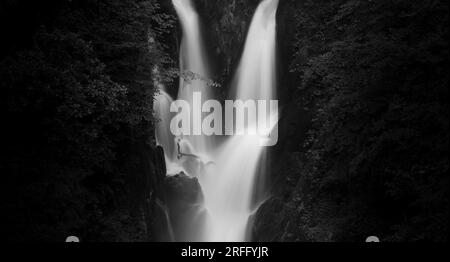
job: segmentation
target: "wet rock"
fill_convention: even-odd
[[[154,241],[161,242],[170,242],[174,241],[174,235],[169,215],[167,206],[163,202],[156,198],[152,203],[153,205],[152,209],[153,219],[152,228],[152,232],[154,236]]]
[[[305,233],[291,221],[294,214],[296,214],[297,208],[286,205],[282,199],[278,198],[271,198],[261,205],[257,212],[250,218],[250,225],[252,236],[252,241],[259,242],[270,242],[303,241],[307,239]]]
[[[178,175],[169,177],[164,180],[164,189],[165,201],[173,230],[175,241],[196,241],[200,240],[201,232],[198,231],[206,221],[207,213],[203,206],[204,200],[203,194],[197,178],[192,178],[182,173]]]
[[[261,205],[257,212],[253,215],[250,219],[252,231],[252,240],[258,242],[267,242],[276,240],[281,238],[282,230],[283,218],[278,215],[283,209],[283,203],[277,198],[271,198]]]

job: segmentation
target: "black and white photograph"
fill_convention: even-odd
[[[441,243],[449,241],[449,5],[445,0],[39,0],[0,0],[0,115],[1,119],[0,156],[0,232],[2,240],[11,243],[61,243],[144,242],[149,246],[175,242],[182,246],[172,246],[174,257],[202,257],[208,259],[230,256],[260,258],[275,256],[271,243],[287,243],[301,252],[301,242],[373,243]],[[198,248],[212,243],[229,243],[222,248]]]

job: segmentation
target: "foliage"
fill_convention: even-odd
[[[309,195],[303,195],[316,224],[333,225],[334,240],[350,240],[361,241],[370,234],[377,234],[385,240],[397,241],[406,240],[428,240],[443,241],[448,239],[448,145],[448,7],[444,1],[411,1],[407,0],[387,1],[342,0],[338,1],[306,1],[297,4],[296,11],[297,36],[294,46],[296,50],[290,69],[298,77],[299,103],[314,112],[312,127],[305,142],[299,149],[306,150],[305,162],[309,164],[308,172],[302,172],[307,182],[300,185],[299,191],[309,187],[313,188]],[[322,210],[319,203],[323,203],[327,207]]]
[[[2,115],[5,122],[2,151],[1,173],[5,179],[0,208],[9,228],[4,228],[6,238],[12,240],[36,240],[61,241],[71,232],[78,232],[79,236],[88,240],[99,240],[108,236],[108,240],[146,239],[139,223],[129,224],[124,230],[118,226],[119,221],[135,221],[141,219],[135,205],[124,205],[123,201],[138,201],[129,197],[130,183],[143,174],[136,173],[139,166],[146,166],[149,161],[138,156],[146,153],[133,145],[149,143],[153,128],[153,95],[155,91],[152,70],[155,66],[163,69],[159,81],[167,83],[173,79],[173,63],[167,51],[168,46],[160,40],[172,31],[174,18],[162,11],[159,3],[153,0],[143,1],[127,0],[102,1],[80,0],[65,2],[57,6],[52,23],[41,22],[36,31],[32,32],[31,42],[16,49],[0,60],[0,81]],[[23,3],[11,6],[19,8],[5,11],[18,12],[27,4]]]

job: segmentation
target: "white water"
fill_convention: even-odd
[[[186,72],[190,72],[207,79],[209,78],[204,50],[205,50],[200,32],[200,28],[198,15],[195,10],[191,0],[172,0],[174,6],[180,20],[183,31],[183,35],[180,50],[180,73],[182,76]],[[186,101],[191,105],[192,111],[196,111],[196,107],[201,107],[204,101],[211,99],[211,93],[205,82],[199,79],[191,79],[187,82],[184,78],[180,76],[180,84],[178,94],[178,99],[182,99]],[[202,135],[185,137],[183,138],[191,143],[197,154],[207,154],[211,146],[210,143],[210,139]],[[193,92],[201,92],[202,98],[202,104],[193,104]]]
[[[244,50],[235,81],[237,83],[236,98],[245,100],[249,99],[260,100],[270,100],[275,98],[275,84],[276,80],[275,73],[275,56],[276,34],[276,13],[279,0],[264,0],[259,5],[253,17],[247,37]]]
[[[249,217],[253,211],[252,205],[255,180],[261,165],[260,159],[265,149],[259,145],[261,137],[254,135],[245,135],[228,137],[224,143],[214,142],[212,137],[200,136],[194,136],[179,138],[174,138],[167,134],[171,114],[166,110],[171,99],[164,91],[156,100],[155,111],[161,120],[157,128],[157,142],[164,147],[166,154],[166,163],[170,174],[175,174],[179,171],[183,171],[188,175],[198,177],[205,198],[205,208],[208,213],[207,223],[198,228],[200,239],[196,238],[192,241],[219,241],[232,242],[250,240],[246,234]],[[275,56],[276,22],[275,16],[279,0],[262,0],[255,13],[248,33],[242,58],[234,82],[234,92],[237,99],[271,100],[275,98],[276,83]],[[208,78],[207,67],[204,56],[198,17],[190,0],[172,0],[182,25],[183,31],[183,38],[180,50],[180,68],[181,72],[188,70]],[[181,78],[178,99],[183,99],[189,102],[192,108],[197,105],[192,105],[192,92],[201,92],[204,100],[212,99],[212,95],[206,84],[201,81],[192,81],[188,82]],[[182,152],[199,156],[199,158],[189,157],[176,158],[177,150],[175,139],[180,139],[179,144]]]
[[[154,110],[155,114],[158,118],[156,125],[155,135],[158,145],[164,146],[164,150],[166,161],[174,158],[174,140],[173,136],[170,131],[170,117],[171,115],[170,110],[170,106],[173,101],[169,94],[166,93],[163,87],[160,87],[159,92],[155,97],[154,104]]]

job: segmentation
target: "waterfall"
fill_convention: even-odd
[[[170,111],[170,107],[173,102],[172,97],[166,92],[165,87],[159,80],[160,76],[159,68],[156,65],[153,69],[153,80],[154,84],[158,89],[155,95],[154,100],[153,106],[154,116],[156,120],[155,123],[155,137],[157,145],[163,147],[164,151],[164,155],[166,164],[167,173],[172,175],[177,174],[181,172],[186,172],[181,165],[178,164],[176,160],[176,139],[172,134],[170,130],[170,122],[173,115]]]
[[[265,150],[259,143],[260,136],[256,135],[237,135],[229,138],[219,149],[216,158],[216,165],[208,176],[201,181],[205,196],[206,205],[211,217],[206,236],[206,241],[242,241],[249,240],[246,229],[249,218],[253,211],[252,198],[254,190],[255,179],[258,172],[261,158]],[[279,0],[264,0],[259,5],[255,13],[250,26],[243,53],[235,79],[235,89],[236,99],[246,100],[250,99],[257,100],[270,100],[275,98],[275,51],[276,29],[276,12]],[[277,114],[277,112],[271,112],[268,114]],[[249,125],[256,125],[256,123],[249,123]]]
[[[208,137],[204,135],[190,136],[176,138],[167,135],[168,125],[166,120],[171,117],[167,109],[171,98],[162,90],[155,103],[156,114],[162,119],[157,127],[157,141],[165,148],[167,167],[174,172],[181,170],[187,174],[198,178],[205,200],[204,207],[208,214],[207,222],[198,229],[201,241],[220,241],[233,242],[250,240],[246,234],[249,218],[253,211],[253,196],[255,180],[261,167],[260,161],[266,149],[260,146],[261,135],[255,134],[248,134],[231,136],[220,142],[214,141],[214,137]],[[243,53],[234,81],[233,90],[236,99],[246,100],[250,99],[267,101],[275,98],[275,62],[276,14],[278,0],[263,0],[259,5],[255,13],[250,26]],[[199,75],[204,79],[208,79],[208,72],[201,35],[198,16],[190,0],[171,0],[178,15],[183,29],[183,37],[180,49],[180,70],[181,74],[178,98],[187,101],[191,107],[202,106],[193,104],[192,92],[201,92],[203,101],[211,99],[213,95],[206,83],[200,79],[186,79],[183,74],[189,72]],[[179,157],[179,151],[196,157]],[[268,116],[275,114],[278,118],[278,112],[269,112]],[[248,123],[250,129],[258,123]],[[273,124],[268,129],[273,128]]]
[[[180,50],[180,84],[178,94],[178,99],[182,99],[188,102],[192,108],[201,107],[203,102],[211,98],[211,93],[206,83],[203,79],[209,79],[209,75],[204,50],[205,50],[202,39],[198,15],[194,8],[191,0],[172,0],[175,9],[181,22],[183,33]],[[197,155],[206,155],[210,148],[210,139],[202,135],[193,135],[195,136],[183,137],[192,144],[192,148],[194,148]],[[202,104],[193,103],[193,92],[202,92]]]
[[[269,100],[274,99],[275,93],[275,56],[276,34],[276,13],[278,0],[265,0],[260,3],[257,9],[252,20],[248,33],[242,58],[238,70],[237,76],[235,81],[237,90],[236,94],[237,98],[245,100],[250,99],[258,99]]]
[[[166,161],[169,161],[174,158],[174,138],[169,129],[171,112],[170,114],[170,106],[173,101],[169,94],[166,93],[164,88],[161,86],[154,100],[154,112],[157,117],[156,127],[155,134],[157,145],[162,146],[164,150]]]

